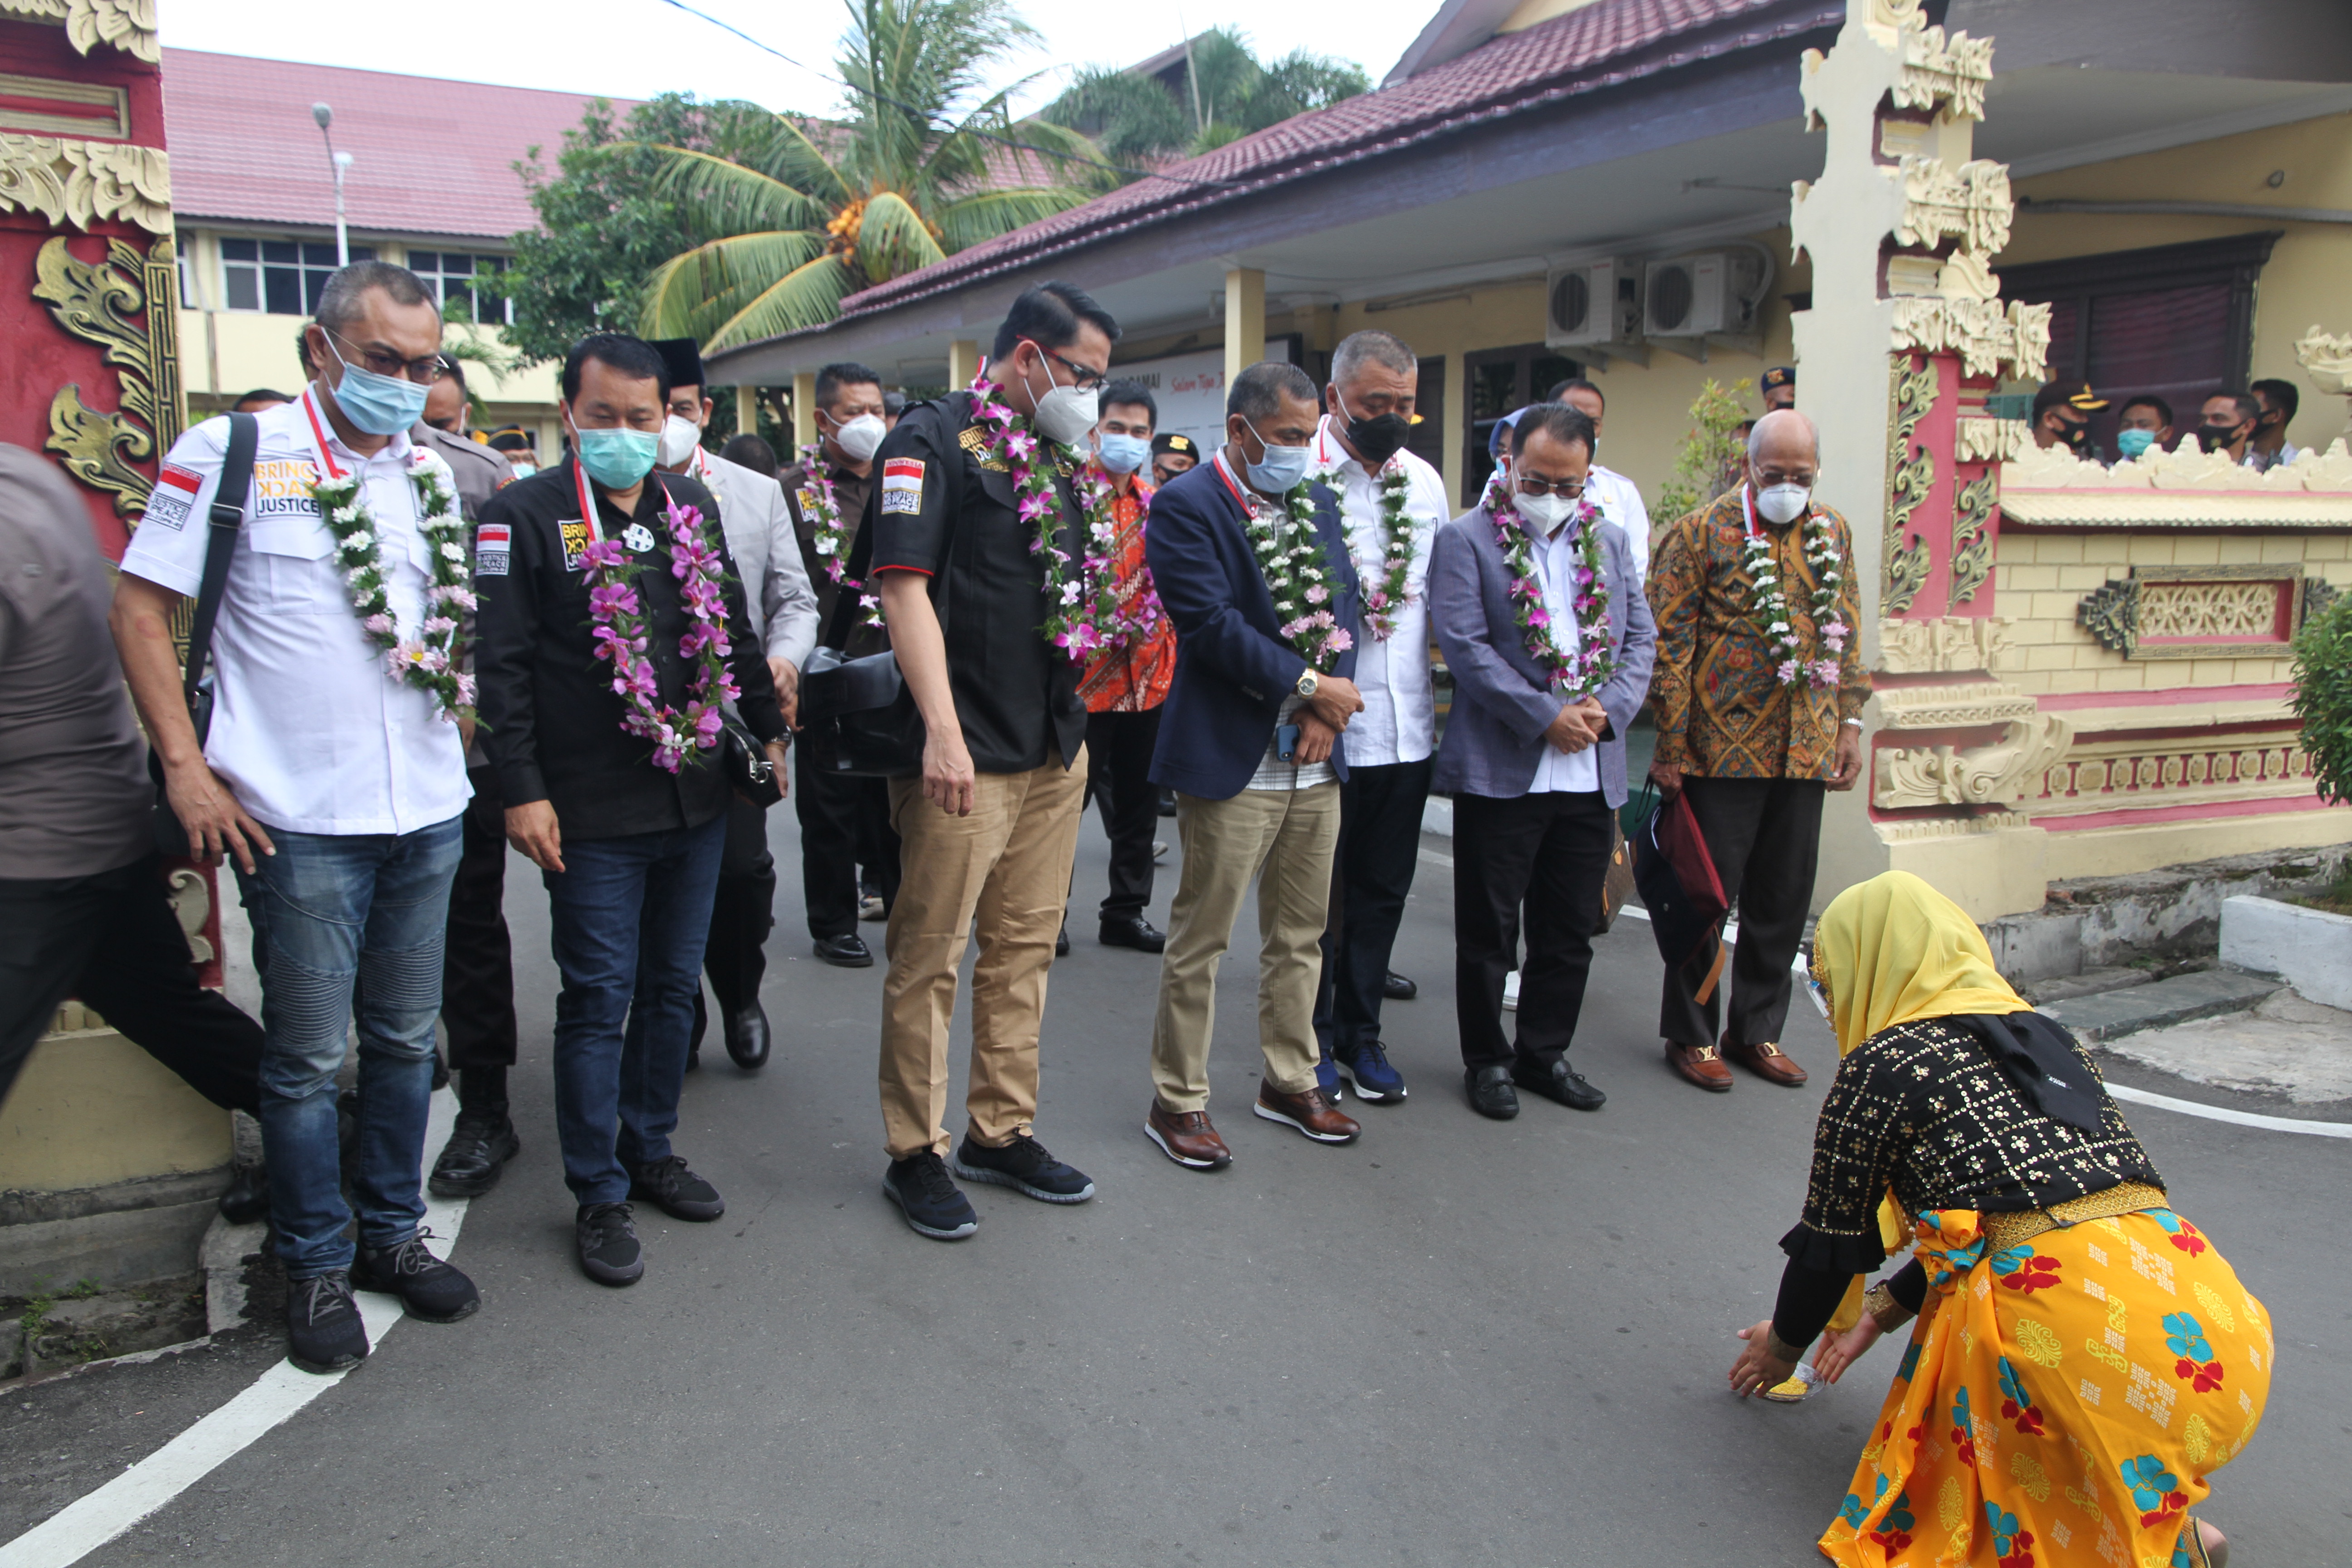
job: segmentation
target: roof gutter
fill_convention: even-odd
[[[2059,198],[2039,199],[2028,196],[2017,199],[2018,213],[2191,216],[2352,225],[2352,209],[2275,205],[2261,204],[2183,200],[2098,200]]]

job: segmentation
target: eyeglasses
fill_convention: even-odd
[[[447,361],[439,353],[420,358],[404,360],[383,351],[363,349],[346,336],[333,329],[323,329],[329,336],[339,340],[358,353],[360,363],[372,373],[394,378],[404,378],[415,383],[429,385],[437,378]]]
[[[1081,390],[1098,388],[1108,381],[1108,372],[1076,363],[1061,355],[1040,345],[1035,345],[1043,356],[1059,365],[1072,375],[1072,385]]]
[[[1582,479],[1570,479],[1549,481],[1530,476],[1519,475],[1514,479],[1517,492],[1533,498],[1549,493],[1571,500],[1581,499],[1586,488],[1586,481]]]

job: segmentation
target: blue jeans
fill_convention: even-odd
[[[429,1103],[449,889],[462,852],[461,816],[407,834],[333,836],[272,830],[275,856],[257,857],[257,872],[242,881],[264,960],[259,1114],[270,1168],[271,1214],[278,1252],[293,1279],[351,1267],[354,1247],[345,1232],[353,1215],[342,1198],[335,1082],[346,1055],[346,1026],[356,1018],[360,1057],[357,1163],[352,1180],[362,1244],[374,1249],[413,1237],[424,1215],[420,1173]]]
[[[558,1130],[567,1184],[580,1205],[626,1201],[631,1186],[630,1167],[667,1158],[676,1122],[726,827],[723,814],[698,827],[563,843],[564,873],[541,873],[551,897],[552,948],[562,978],[553,1037]]]

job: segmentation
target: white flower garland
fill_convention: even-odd
[[[844,592],[857,594],[866,626],[880,630],[885,625],[877,596],[867,590],[864,583],[848,577],[845,567],[851,545],[831,478],[824,467],[824,449],[821,442],[803,447],[800,456],[805,479],[802,491],[804,508],[812,521],[814,549],[822,561],[828,578]]]
[[[452,721],[474,717],[475,678],[457,668],[457,612],[474,610],[478,602],[467,582],[468,566],[456,500],[454,477],[439,456],[419,447],[412,449],[407,477],[415,491],[420,510],[418,526],[427,551],[426,614],[415,636],[404,639],[390,607],[379,531],[355,474],[320,478],[308,486],[326,526],[336,541],[337,558],[365,637],[385,653],[389,677],[433,695],[441,719]]]
[[[1310,482],[1303,480],[1285,494],[1274,517],[1263,516],[1258,508],[1244,504],[1245,529],[1274,605],[1281,637],[1319,673],[1332,673],[1339,655],[1353,645],[1352,634],[1339,625],[1330,606],[1331,595],[1323,549],[1317,533]]]
[[[1382,558],[1378,574],[1367,570],[1361,561],[1355,562],[1360,580],[1365,586],[1363,623],[1375,642],[1385,642],[1394,636],[1399,616],[1413,599],[1409,588],[1415,524],[1407,510],[1411,479],[1402,463],[1394,457],[1375,477],[1381,490]]]
[[[1851,630],[1838,616],[1837,604],[1843,580],[1833,529],[1822,510],[1810,505],[1802,524],[1801,547],[1814,579],[1810,608],[1822,656],[1810,660],[1801,658],[1801,647],[1773,559],[1770,540],[1754,520],[1752,499],[1742,489],[1747,516],[1743,538],[1744,565],[1754,585],[1755,611],[1777,656],[1776,677],[1787,688],[1808,682],[1815,690],[1836,686],[1840,679],[1840,657]]]

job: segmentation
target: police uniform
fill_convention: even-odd
[[[953,816],[925,797],[919,775],[889,780],[893,822],[901,837],[904,879],[890,921],[881,1047],[881,1099],[890,1158],[947,1151],[948,1029],[967,931],[982,909],[967,1107],[973,1141],[994,1149],[1029,1132],[1036,1107],[1038,1034],[1050,965],[1068,886],[1084,792],[1086,707],[1077,691],[1078,666],[1041,635],[1048,608],[1034,526],[1019,520],[1012,473],[973,416],[971,393],[910,405],[877,451],[866,520],[873,573],[900,569],[924,577],[942,626],[951,695],[975,773],[972,813]],[[1082,516],[1065,468],[1055,479],[1060,545],[1074,563],[1084,559]]]

